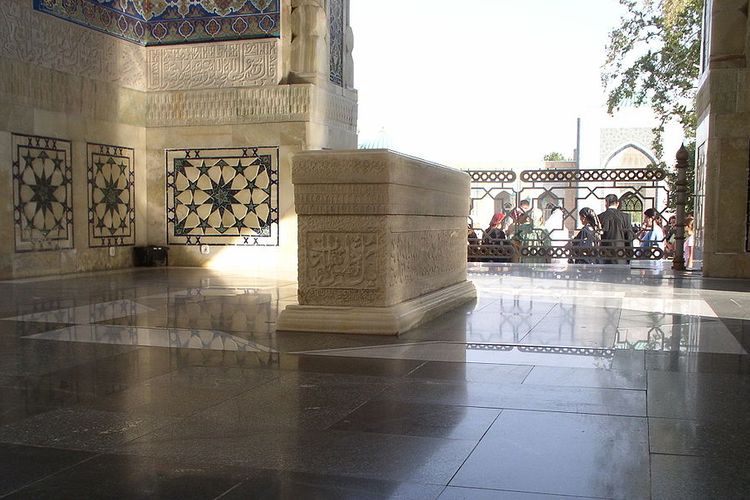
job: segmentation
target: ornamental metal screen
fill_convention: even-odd
[[[564,259],[582,263],[606,263],[615,261],[658,260],[670,256],[671,235],[669,206],[670,196],[666,181],[666,171],[654,168],[641,169],[552,169],[526,170],[519,173],[509,170],[467,170],[471,178],[471,212],[468,231],[468,255],[470,261],[528,262],[549,262],[553,259]],[[581,209],[588,206],[598,215],[606,210],[605,197],[610,194],[616,195],[620,202],[620,209],[629,216],[635,238],[631,241],[603,241],[599,244],[581,245],[576,237],[582,226],[579,215]],[[501,228],[504,234],[489,231],[490,220],[500,212],[506,217]],[[656,216],[654,224],[648,224],[643,211],[654,209]]]

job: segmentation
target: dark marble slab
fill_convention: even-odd
[[[385,377],[403,377],[422,365],[424,361],[401,359],[356,358],[331,355],[324,356],[307,354],[281,354],[281,368],[287,370],[317,373],[340,374]]]
[[[499,414],[501,410],[454,406],[408,403],[392,401],[369,401],[358,408],[331,427],[332,429],[387,434],[436,437],[479,441]]]
[[[195,414],[192,418],[204,422],[195,430],[202,432],[205,428],[223,436],[229,434],[245,435],[254,434],[259,427],[276,427],[310,429],[324,429],[338,421],[362,404],[378,396],[389,386],[390,379],[355,375],[332,374],[301,372],[283,372],[282,376]]]
[[[646,374],[644,370],[632,371],[597,369],[535,366],[525,380],[523,384],[574,387],[584,387],[641,390],[646,390]]]
[[[750,375],[750,354],[702,353],[688,353],[674,352],[666,353],[648,352],[646,356],[646,365],[648,370],[682,372],[711,373],[718,373],[744,375]]]
[[[704,373],[693,373],[648,371],[648,413],[650,417],[658,417],[683,419],[735,421],[746,417],[750,411],[750,377],[739,375]]]
[[[63,408],[38,414],[22,420],[0,426],[0,443],[10,443],[66,449],[108,452],[129,441],[144,435],[160,427],[174,425],[178,420],[162,415],[157,416],[145,415],[130,415],[126,413],[112,412],[81,408]]]
[[[206,499],[215,498],[238,485],[248,477],[249,473],[246,469],[226,467],[216,467],[209,463],[201,465],[189,464],[137,456],[122,456],[105,454],[97,456],[76,466],[32,484],[16,492],[11,498],[57,499],[62,498],[79,498],[94,499],[117,498],[135,498],[142,499],[153,498]]]
[[[429,379],[449,381],[483,382],[490,383],[513,383],[520,384],[528,375],[532,368],[531,366],[472,363],[442,362],[435,361],[425,363],[408,375],[409,378],[420,379]]]
[[[549,386],[540,386],[520,384],[496,384],[472,382],[459,383],[455,382],[427,380],[410,381],[393,385],[384,392],[380,399],[435,404],[500,408],[614,415],[646,416],[646,392],[636,390]]]
[[[574,498],[592,498],[576,496],[578,497],[551,495],[513,491],[506,491],[490,489],[467,488],[448,486],[438,498],[441,500],[536,500],[570,500]]]
[[[651,478],[652,490],[651,494],[654,499],[676,500],[735,499],[743,499],[750,498],[750,462],[745,460],[673,455],[652,455],[651,464]]]
[[[178,426],[169,426],[142,437],[119,448],[119,453],[170,459],[190,463],[209,463],[265,469],[283,470],[413,483],[446,484],[469,455],[476,444],[473,440],[444,439],[428,437],[378,434],[362,432],[305,430],[276,427],[259,428],[253,433],[219,435],[209,428],[201,434],[195,429],[190,433],[183,433]]]
[[[741,419],[734,421],[701,421],[677,419],[649,418],[649,436],[651,453],[678,455],[688,455],[712,457],[722,457],[750,461],[750,430],[746,423],[746,419]]]
[[[614,498],[648,498],[649,492],[648,433],[646,419],[625,417],[538,412],[504,411],[451,482],[451,486],[474,487],[549,494]]]
[[[0,444],[0,493],[1,497],[52,474],[66,470],[91,458],[94,454],[78,451],[64,450],[7,444]]]
[[[389,499],[432,500],[437,498],[443,488],[442,485],[421,484],[329,475],[324,475],[287,471],[258,471],[245,481],[223,495],[221,499],[246,499],[251,498],[260,500],[289,499],[287,500],[308,499],[330,500],[337,499]]]

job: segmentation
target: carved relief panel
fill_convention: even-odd
[[[14,204],[15,252],[66,249],[73,248],[73,224],[71,142],[59,139],[16,134],[12,134],[12,175]]]
[[[169,244],[196,245],[206,244],[221,245],[277,246],[279,242],[278,231],[278,171],[279,147],[246,147],[227,149],[179,149],[167,151],[167,217],[168,239]]]
[[[278,83],[278,61],[277,42],[273,40],[256,41],[172,47],[147,48],[148,72],[148,90],[176,90],[274,85]]]
[[[305,286],[313,288],[336,289],[375,289],[378,276],[378,239],[377,234],[371,233],[307,232],[306,237],[305,253],[306,257],[305,268],[306,275]]]
[[[134,150],[130,148],[88,143],[87,148],[88,174],[88,201],[89,247],[127,246],[135,244],[135,212],[134,197],[135,193]]]

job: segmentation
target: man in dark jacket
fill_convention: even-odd
[[[608,210],[598,215],[602,228],[602,247],[624,248],[631,247],[634,237],[631,223],[629,215],[619,210],[619,200],[617,196],[613,194],[609,194],[604,198]],[[604,259],[603,262],[607,264],[628,264],[628,259]]]

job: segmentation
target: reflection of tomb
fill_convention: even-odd
[[[202,329],[219,328],[226,331],[254,333],[269,333],[275,318],[275,301],[270,293],[259,293],[252,289],[227,289],[208,288],[189,290],[173,295],[170,299],[174,306],[168,309],[170,316],[167,324],[171,327],[179,328]]]

